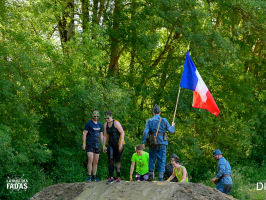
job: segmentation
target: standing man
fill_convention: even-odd
[[[108,182],[110,183],[114,182],[114,163],[116,166],[116,173],[117,179],[116,177],[116,182],[120,182],[120,174],[121,162],[121,158],[123,151],[123,145],[125,144],[124,137],[125,134],[121,125],[118,121],[114,120],[113,121],[113,116],[111,111],[106,111],[105,114],[106,123],[104,125],[104,136],[103,151],[106,152],[107,150],[108,158],[108,165],[109,173]],[[106,148],[105,144],[107,143],[108,141],[108,147]]]
[[[229,195],[232,187],[232,181],[231,174],[232,176],[231,167],[228,161],[222,156],[222,152],[218,149],[217,149],[213,151],[213,156],[218,162],[218,171],[217,175],[213,178],[212,177],[211,182],[217,183],[216,189],[224,193]]]
[[[98,182],[98,178],[96,177],[98,161],[99,160],[100,148],[100,139],[102,144],[103,144],[103,129],[102,125],[98,120],[99,116],[99,112],[98,110],[94,110],[92,114],[92,120],[89,120],[86,124],[83,131],[83,145],[82,149],[87,151],[88,161],[87,169],[88,171],[88,182],[94,181]],[[93,173],[92,177],[91,173]]]
[[[132,181],[132,176],[134,171],[135,165],[136,163],[136,181],[147,181],[149,177],[149,170],[148,166],[149,160],[149,154],[146,152],[142,150],[142,145],[137,145],[135,148],[136,152],[132,155],[131,161],[130,176],[130,181]]]
[[[168,142],[166,137],[167,131],[174,133],[175,129],[175,124],[173,121],[171,127],[169,123],[166,118],[161,118],[160,115],[161,113],[159,105],[155,105],[153,109],[153,117],[147,120],[142,140],[143,148],[144,150],[146,141],[149,137],[149,165],[150,179],[153,180],[154,176],[155,161],[157,160],[158,164],[158,168],[159,176],[158,174],[159,181],[163,181],[163,176],[165,171],[166,157],[166,147],[168,144]]]

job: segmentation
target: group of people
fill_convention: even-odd
[[[175,124],[174,122],[170,125],[166,118],[160,116],[161,113],[159,105],[155,105],[153,109],[153,117],[147,120],[142,140],[142,144],[137,145],[131,159],[130,176],[130,181],[133,181],[132,177],[136,165],[136,181],[150,181],[154,180],[155,164],[157,160],[158,181],[165,181],[188,182],[188,174],[186,168],[180,164],[180,160],[178,156],[174,154],[171,157],[171,165],[166,165],[166,148],[168,144],[167,137],[168,132],[173,133],[175,132]],[[97,181],[99,180],[96,176],[100,150],[100,142],[103,147],[103,152],[107,152],[108,158],[108,167],[109,173],[108,178],[108,182],[111,183],[115,181],[120,182],[121,157],[123,152],[125,141],[124,139],[125,135],[124,131],[119,121],[113,119],[113,115],[111,111],[105,111],[104,116],[105,121],[104,126],[98,121],[99,117],[99,110],[94,110],[92,114],[92,120],[89,120],[86,124],[83,131],[83,150],[87,150],[88,160],[88,182]],[[222,152],[218,149],[213,152],[213,157],[218,160],[218,174],[210,180],[217,184],[217,189],[222,192],[229,194],[232,186],[231,169],[229,162],[222,156]],[[146,142],[149,146],[149,151],[148,153],[144,151]],[[114,178],[114,168],[116,171],[116,178]]]
[[[99,180],[96,176],[99,157],[100,151],[100,142],[103,147],[103,152],[107,152],[108,156],[108,167],[109,173],[108,182],[113,183],[111,182],[117,181],[115,182],[120,182],[120,178],[121,158],[123,152],[123,148],[125,143],[124,136],[124,131],[119,121],[113,119],[113,115],[111,111],[106,111],[104,117],[106,121],[104,128],[98,120],[100,115],[98,110],[94,110],[92,114],[92,120],[89,120],[86,124],[83,131],[83,150],[86,150],[88,158],[88,163],[87,167],[88,173],[88,182],[97,181]],[[116,181],[114,178],[114,167],[116,170]]]
[[[149,171],[149,153],[148,153],[144,151],[143,152],[142,145],[138,145],[134,148],[136,149],[136,153],[134,153],[131,159],[130,177],[130,181],[132,181],[132,177],[134,170],[136,164],[136,181],[144,181],[153,180],[154,174],[154,172]],[[171,181],[176,182],[188,182],[188,177],[186,168],[180,164],[180,160],[176,154],[173,154],[171,158],[171,163],[170,161],[171,166],[170,170],[165,166],[164,179],[169,182]],[[163,179],[159,179],[159,181],[162,181]],[[160,171],[159,173],[159,178],[160,176]]]

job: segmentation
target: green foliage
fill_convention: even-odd
[[[260,182],[264,183],[265,181],[266,176],[265,171],[265,164],[261,166],[257,166],[259,165],[255,163],[248,163],[244,166],[234,165],[234,167],[232,171],[233,177],[232,175],[233,181],[233,186],[231,191],[231,195],[237,199],[246,200],[252,199],[261,200],[265,199],[265,194],[266,194],[264,190],[257,190],[257,183]],[[203,183],[208,186],[213,188],[216,186],[214,184],[210,182],[210,178],[205,180],[204,179]],[[210,171],[206,172],[208,173],[209,177],[213,177],[215,174]]]
[[[266,179],[265,166],[266,165],[264,165],[260,167],[256,164],[251,163],[247,163],[249,164],[243,167],[236,167],[233,171],[233,178],[234,184],[232,190],[232,194],[235,198],[240,199],[250,199],[263,200],[265,197],[265,191],[258,191],[257,188],[257,183],[260,182],[264,183]]]
[[[63,182],[80,182],[85,180],[87,180],[83,178],[86,177],[86,172],[82,163],[84,163],[84,152],[75,152],[74,153],[72,149],[63,148],[65,149],[58,149],[53,157],[55,158],[54,163],[53,165],[49,165],[49,167],[53,167],[52,171],[51,176],[54,182],[62,183]]]
[[[264,40],[265,2],[260,0],[222,1],[199,1],[191,0],[151,1],[133,0],[129,2],[115,0],[106,2],[103,7],[87,4],[88,10],[84,9],[87,1],[73,1],[75,17],[71,16],[71,5],[58,1],[45,0],[39,1],[27,0],[23,1],[1,1],[0,6],[0,137],[0,182],[5,183],[7,177],[23,176],[29,180],[29,190],[20,192],[8,190],[1,184],[0,199],[27,199],[44,187],[53,184],[64,182],[84,181],[88,178],[86,173],[87,157],[81,146],[82,129],[90,116],[91,111],[96,108],[101,112],[100,121],[103,122],[103,111],[112,109],[115,119],[120,121],[126,133],[126,143],[122,160],[122,179],[128,179],[131,158],[135,145],[140,143],[146,120],[153,115],[151,110],[155,102],[161,106],[162,116],[171,121],[182,71],[186,49],[190,45],[190,54],[221,111],[219,116],[215,117],[204,110],[191,108],[192,96],[191,91],[181,90],[176,119],[176,133],[168,135],[169,143],[167,151],[168,158],[173,153],[178,154],[187,169],[192,181],[197,182],[207,180],[215,174],[216,164],[212,157],[212,150],[219,147],[231,164],[235,175],[232,195],[241,199],[261,199],[264,194],[253,191],[255,182],[265,180],[265,146],[266,142],[265,125],[265,50]],[[99,164],[98,176],[103,180],[107,178],[107,154],[101,153]]]

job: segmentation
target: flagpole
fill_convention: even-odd
[[[175,120],[176,113],[177,109],[177,105],[178,105],[179,98],[181,87],[179,86],[178,96],[177,97],[175,109],[174,114],[173,121],[172,122],[176,121]]]
[[[172,123],[175,121],[176,114],[178,102],[179,100],[180,92],[181,88],[179,84],[179,89],[177,98],[176,103],[174,114],[173,120]],[[187,49],[188,51],[189,49],[190,43],[189,42]]]

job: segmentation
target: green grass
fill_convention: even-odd
[[[265,163],[263,166],[259,166],[255,163],[248,163],[247,165],[243,166],[237,166],[233,167],[232,174],[233,172],[233,184],[231,192],[231,195],[235,198],[241,200],[265,200],[266,198],[266,190],[257,190],[257,182],[261,182],[265,184],[266,184],[266,168]],[[213,185],[209,180],[204,180],[203,183],[204,184],[210,187],[215,187],[214,183]],[[209,176],[210,177],[214,176],[210,171],[209,174],[208,172]]]

